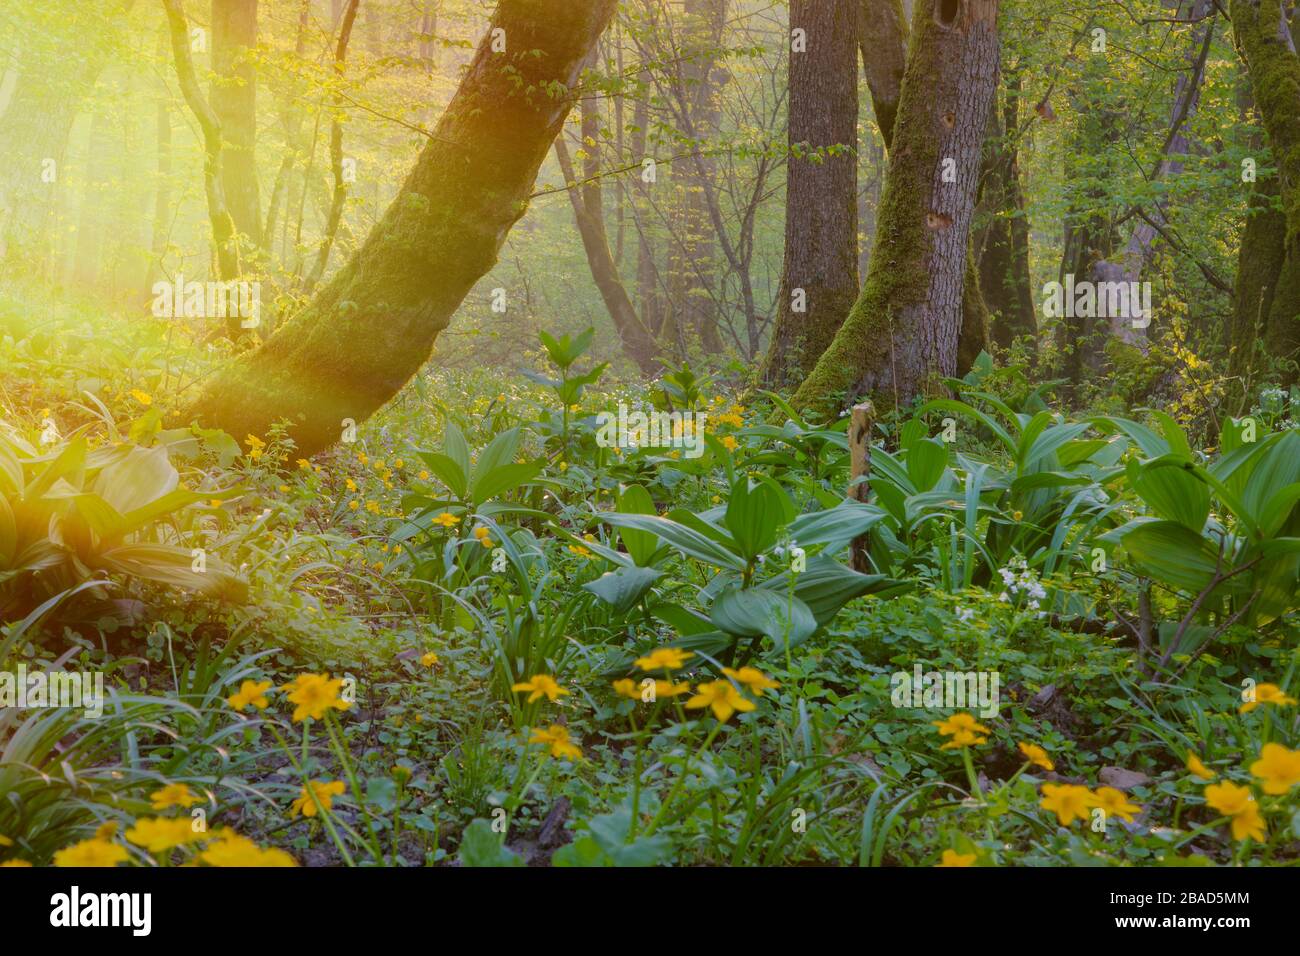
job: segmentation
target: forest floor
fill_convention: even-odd
[[[551,340],[525,356],[533,376],[505,370],[421,374],[393,404],[316,460],[300,459],[285,435],[232,436],[187,427],[172,416],[223,353],[160,321],[114,319],[13,286],[0,288],[0,503],[1,604],[0,669],[55,667],[103,675],[109,701],[99,718],[68,707],[0,714],[0,860],[5,863],[505,865],[790,864],[894,865],[1283,864],[1300,860],[1295,489],[1300,486],[1300,440],[1287,393],[1269,392],[1245,426],[1230,422],[1215,449],[1194,448],[1181,424],[1158,413],[1065,416],[1015,374],[983,365],[955,398],[877,424],[868,503],[850,502],[846,420],[825,428],[801,421],[773,395],[752,397],[682,368],[647,386],[605,383],[579,340]],[[603,441],[601,427],[620,405],[704,413],[699,446],[645,448]],[[849,569],[852,539],[866,544],[866,574]]]

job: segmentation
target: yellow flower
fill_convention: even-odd
[[[345,792],[345,784],[341,781],[337,781],[326,783],[319,781],[310,781],[310,787],[321,807],[327,811],[333,809],[333,797],[341,795]],[[317,807],[305,784],[300,790],[300,796],[294,800],[291,806],[291,812],[296,816],[314,817],[317,813]]]
[[[268,705],[266,694],[272,687],[271,681],[257,682],[250,680],[244,680],[241,684],[239,691],[227,699],[228,705],[241,712],[251,705],[259,710],[265,709]]]
[[[0,833],[0,847],[9,847],[14,845],[14,841],[10,838]]]
[[[737,682],[757,696],[763,696],[764,690],[779,688],[780,684],[768,678],[757,669],[749,666],[745,666],[737,670],[729,668],[723,668],[723,673]]]
[[[356,456],[358,462],[363,465],[367,464],[369,459],[367,455],[363,452],[358,452]]]
[[[639,658],[635,661],[636,666],[645,671],[661,669],[668,670],[674,670],[682,668],[686,660],[694,656],[693,652],[671,647],[657,648],[647,656]]]
[[[380,506],[378,502],[372,500],[366,502],[365,506],[367,511],[373,514],[379,514],[380,510]]]
[[[136,401],[145,406],[151,405],[153,400],[150,395],[138,389],[131,389],[130,394]]]
[[[744,423],[743,418],[737,412],[732,411],[715,416],[715,421],[725,424],[729,424],[735,427],[741,427]]]
[[[725,435],[721,440],[721,442],[728,451],[734,451],[739,447],[739,443],[732,435]]]
[[[1241,786],[1226,781],[1219,784],[1212,784],[1207,786],[1204,793],[1207,805],[1225,816],[1234,816],[1242,811],[1253,801],[1253,797],[1247,787]]]
[[[492,549],[496,547],[496,542],[489,537],[483,537],[479,539],[479,543],[486,549]]]
[[[976,858],[976,854],[960,854],[952,849],[945,849],[942,855],[941,863],[934,865],[939,868],[944,868],[971,867],[975,862]]]
[[[150,794],[152,809],[156,811],[162,811],[175,806],[187,808],[197,803],[202,802],[202,798],[194,795],[186,784],[181,783],[168,785]]]
[[[348,491],[354,492],[358,490],[358,487],[356,483],[351,477],[345,479],[345,485]]]
[[[1276,706],[1296,705],[1296,700],[1285,694],[1277,685],[1270,683],[1264,683],[1255,686],[1254,699],[1241,704],[1240,713],[1249,713],[1261,704],[1268,704]]]
[[[218,839],[198,855],[201,861],[213,867],[294,867],[298,865],[294,858],[284,851],[276,848],[262,848],[249,839],[229,831],[223,831],[218,834]]]
[[[56,867],[112,867],[127,860],[129,855],[126,849],[119,844],[99,839],[89,839],[58,851],[54,854],[53,862]]]
[[[310,469],[311,465],[310,460],[303,458],[299,458],[296,462],[299,468],[305,470]]]
[[[33,866],[30,862],[19,859],[13,859],[4,862],[0,862],[0,868],[28,868]]]
[[[530,692],[526,702],[532,703],[544,696],[553,703],[559,696],[568,695],[569,691],[561,687],[552,676],[544,674],[535,675],[525,682],[515,683],[512,687],[512,691],[525,691]]]
[[[581,759],[582,755],[581,749],[570,740],[567,730],[563,725],[552,725],[546,729],[534,728],[529,743],[540,743],[548,746],[550,755],[554,757],[574,760]]]
[[[257,460],[262,456],[266,443],[255,435],[250,434],[246,436],[246,443],[249,447],[248,456],[251,460]]]
[[[686,709],[695,709],[710,708],[717,719],[722,722],[726,721],[737,711],[744,712],[753,711],[756,705],[741,695],[729,680],[716,680],[699,686],[696,690],[696,694],[685,703]]]
[[[1080,785],[1044,783],[1041,788],[1044,795],[1040,803],[1041,807],[1056,814],[1061,825],[1068,826],[1076,819],[1086,819],[1090,808],[1094,803],[1093,797],[1087,788]]]
[[[566,547],[570,552],[580,557],[587,558],[591,558],[592,552],[584,546],[571,544]]]
[[[676,683],[659,679],[655,679],[655,698],[670,698],[691,693],[692,691],[691,685],[687,682],[682,682]]]
[[[1186,760],[1186,769],[1198,777],[1205,780],[1213,780],[1216,774],[1207,767],[1196,753],[1189,751]]]
[[[1127,795],[1118,789],[1108,786],[1097,789],[1093,795],[1093,805],[1104,810],[1107,816],[1117,816],[1128,822],[1132,822],[1134,814],[1141,812],[1141,807],[1128,801]]]
[[[395,469],[400,470],[404,468],[404,459],[395,459],[393,465]]]
[[[473,531],[474,537],[480,540],[489,536],[490,532],[488,528],[484,526],[478,526]]]
[[[440,662],[437,654],[433,652],[427,652],[420,659],[421,664],[426,667],[434,667]]]
[[[1260,758],[1250,765],[1250,773],[1261,781],[1264,793],[1271,795],[1281,795],[1300,782],[1300,751],[1293,751],[1276,743],[1268,743],[1263,746]]]
[[[360,503],[357,499],[352,499],[348,504],[349,509],[353,511],[358,511],[360,507]]]
[[[137,819],[133,827],[125,831],[126,838],[131,842],[143,847],[152,853],[157,853],[206,839],[206,832],[194,830],[190,818],[169,818]]]
[[[1021,742],[1018,747],[1032,765],[1036,765],[1049,772],[1054,770],[1054,764],[1041,746],[1029,743]]]
[[[1267,833],[1264,821],[1256,803],[1251,802],[1244,810],[1232,817],[1231,828],[1234,839],[1239,840],[1250,838],[1262,843],[1267,840]]]
[[[418,478],[423,481],[427,481],[430,476],[428,470],[421,470],[418,474]]]
[[[282,689],[288,692],[288,700],[296,706],[292,716],[292,721],[299,722],[309,717],[317,720],[322,719],[329,707],[345,711],[351,704],[339,697],[343,682],[341,678],[330,679],[328,674],[313,674],[309,673],[300,675],[291,683]]]
[[[461,519],[457,516],[447,511],[443,511],[433,518],[431,522],[442,525],[445,529],[453,527],[459,523]]]
[[[118,830],[118,822],[113,820],[102,822],[95,832],[95,838],[103,840],[111,840],[116,834]]]
[[[614,690],[618,695],[634,700],[640,700],[641,694],[638,684],[633,680],[629,678],[613,681],[612,686]]]
[[[941,749],[955,749],[987,743],[987,737],[981,735],[989,733],[988,728],[978,723],[970,713],[960,712],[945,720],[932,722],[938,729],[941,736],[951,736],[953,739],[944,744]]]

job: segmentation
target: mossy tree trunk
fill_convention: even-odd
[[[1285,230],[1281,262],[1261,330],[1266,354],[1289,364],[1300,358],[1300,62],[1286,15],[1286,5],[1277,0],[1233,0],[1230,7],[1236,43],[1249,71],[1255,102],[1267,131],[1277,173]],[[1249,276],[1238,290],[1238,304],[1242,309],[1240,333],[1260,326],[1250,315],[1250,303],[1241,303],[1242,294],[1263,300],[1259,293],[1252,294],[1253,279]],[[1276,254],[1276,243],[1262,234],[1276,229],[1277,223],[1263,219],[1256,224],[1256,236],[1248,236]],[[1233,342],[1239,350],[1253,347],[1253,343]],[[1293,364],[1286,375],[1291,382],[1297,378]]]
[[[1037,326],[1029,263],[1029,230],[1019,173],[1016,137],[1019,129],[1020,78],[1018,74],[1009,74],[1006,81],[1002,106],[991,111],[989,137],[985,145],[985,164],[976,214],[977,230],[974,243],[983,298],[993,316],[991,327],[992,338],[1001,348],[1008,348],[1017,337],[1028,336],[1032,345]]]
[[[538,170],[566,118],[583,65],[614,12],[615,0],[557,5],[546,0],[501,0],[466,74],[396,198],[360,248],[304,310],[286,322],[263,346],[222,369],[210,380],[188,414],[237,436],[263,435],[274,422],[287,419],[300,452],[311,455],[338,440],[345,418],[360,422],[390,400],[429,358],[436,338],[473,285],[493,266],[509,231],[526,210]],[[492,48],[504,38],[504,52]]]
[[[797,384],[828,347],[860,291],[857,264],[857,26],[860,0],[791,0],[790,28],[804,31],[800,44],[789,53],[788,147],[784,261],[774,330],[760,378],[771,389]]]
[[[903,404],[929,391],[938,378],[956,375],[968,276],[974,270],[968,244],[983,141],[998,74],[997,0],[917,0],[912,39],[890,154],[890,165],[868,277],[853,308],[834,341],[795,395],[796,405],[812,412],[830,413],[863,394],[877,396],[877,407]]]

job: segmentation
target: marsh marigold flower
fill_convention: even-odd
[[[265,709],[269,704],[266,695],[272,685],[272,681],[257,682],[250,680],[244,680],[241,684],[238,692],[226,699],[228,704],[234,709],[241,712],[251,705],[259,710]]]
[[[99,839],[89,839],[55,852],[53,859],[54,867],[113,867],[129,858],[127,850],[119,844]]]
[[[1054,770],[1054,764],[1042,747],[1031,743],[1022,742],[1017,745],[1020,751],[1027,759],[1030,764],[1038,766],[1049,772]]]
[[[1249,713],[1261,704],[1268,704],[1276,706],[1296,705],[1296,700],[1283,692],[1277,685],[1270,683],[1257,684],[1254,690],[1254,699],[1243,703],[1240,708],[1240,713]]]
[[[1187,770],[1196,776],[1204,780],[1213,780],[1216,774],[1207,767],[1196,753],[1188,751],[1186,762],[1186,766]]]
[[[640,700],[641,695],[639,685],[633,680],[629,678],[625,678],[613,681],[612,686],[616,694],[634,700]]]
[[[319,801],[320,807],[327,811],[333,809],[333,798],[345,793],[345,784],[341,781],[326,782],[318,781],[310,781],[311,792],[315,794],[317,800],[313,801],[306,784],[300,788],[300,796],[294,800],[291,806],[291,813],[296,816],[315,817],[318,809],[315,802]]]
[[[1283,795],[1300,781],[1300,751],[1293,751],[1277,743],[1266,743],[1262,749],[1260,757],[1250,765],[1250,771],[1253,776],[1260,780],[1264,793],[1271,795]]]
[[[685,704],[686,709],[698,709],[709,708],[720,722],[725,722],[736,712],[747,712],[755,710],[756,706],[753,702],[743,697],[729,680],[717,680],[698,686],[695,694]]]
[[[194,795],[186,784],[180,783],[176,784],[170,784],[154,792],[150,796],[153,810],[160,811],[176,806],[187,808],[203,800],[199,797]]]
[[[350,708],[350,703],[341,699],[340,694],[343,682],[341,678],[331,679],[328,674],[308,674],[300,675],[291,683],[283,688],[288,694],[288,700],[296,706],[292,716],[293,721],[300,722],[309,717],[318,720],[322,719],[327,711],[332,708],[342,711]]]
[[[210,866],[219,867],[294,867],[298,865],[295,859],[284,851],[277,848],[262,848],[247,838],[229,831],[222,830],[218,833],[216,839],[199,856],[200,861]]]
[[[1132,823],[1134,814],[1141,812],[1141,806],[1128,802],[1127,794],[1115,788],[1107,786],[1098,788],[1093,795],[1093,805],[1102,809],[1108,816],[1116,816],[1128,822]]]
[[[432,668],[439,663],[439,658],[437,654],[433,652],[428,652],[421,656],[420,661],[423,666]]]
[[[673,647],[657,648],[646,656],[636,659],[635,663],[637,667],[645,671],[660,670],[675,670],[683,667],[686,660],[694,656],[692,652]]]
[[[756,695],[761,697],[766,689],[775,689],[781,687],[779,683],[768,678],[756,668],[746,666],[735,670],[731,668],[723,668],[723,673]]]
[[[977,722],[971,714],[962,712],[952,715],[949,719],[933,722],[941,736],[949,736],[953,738],[941,746],[942,750],[957,749],[987,743],[987,737],[982,735],[989,733],[988,728]]]
[[[941,862],[934,865],[939,868],[948,868],[969,867],[973,866],[976,860],[976,854],[961,854],[952,849],[945,849],[942,855]]]
[[[124,835],[130,842],[143,847],[152,853],[158,853],[206,839],[206,831],[195,831],[190,818],[149,818],[138,819],[132,827],[126,830]]]
[[[461,519],[457,516],[447,511],[443,511],[431,519],[433,523],[440,524],[445,528],[449,528],[453,527],[459,523]]]
[[[527,703],[532,703],[544,696],[553,703],[559,696],[568,695],[569,691],[561,687],[552,676],[544,674],[532,676],[528,681],[512,684],[512,691],[521,692],[530,692],[527,699]]]
[[[1242,841],[1248,837],[1264,842],[1266,836],[1263,819],[1249,788],[1226,781],[1222,783],[1208,785],[1205,789],[1206,804],[1222,815],[1230,818],[1233,838]]]
[[[1094,805],[1094,797],[1087,788],[1079,785],[1044,783],[1042,787],[1043,798],[1039,804],[1042,808],[1055,813],[1061,826],[1070,826],[1075,819],[1087,819],[1090,808]]]
[[[547,745],[551,757],[575,760],[582,759],[582,750],[571,741],[567,729],[563,726],[554,724],[545,729],[533,728],[529,743]]]

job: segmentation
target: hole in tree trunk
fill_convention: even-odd
[[[960,10],[961,5],[960,0],[940,0],[937,7],[938,22],[942,25],[947,26],[951,26],[955,21]]]

